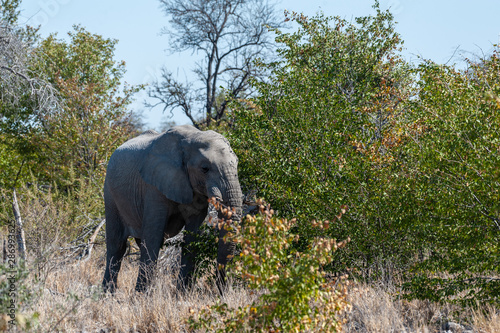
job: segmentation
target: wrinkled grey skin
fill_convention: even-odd
[[[140,268],[135,290],[144,291],[148,284],[148,276],[154,267],[161,247],[165,238],[177,235],[184,226],[187,231],[197,232],[208,212],[208,198],[217,197],[226,205],[237,209],[233,220],[238,220],[241,214],[242,194],[237,173],[237,158],[224,136],[212,131],[200,131],[191,126],[186,125],[173,128],[161,134],[154,131],[148,131],[124,143],[114,152],[109,161],[104,188],[106,227],[107,263],[103,283],[104,290],[114,292],[116,285],[117,277],[125,251],[128,237],[134,237],[140,248]],[[234,252],[234,244],[222,240],[227,231],[221,229],[219,236],[217,263],[225,266],[228,261],[228,256]],[[189,284],[193,268],[192,256],[184,250],[181,259],[180,286]],[[218,286],[221,293],[224,285],[225,274],[223,269],[218,269]],[[184,240],[187,244],[193,240],[193,236],[185,235]]]

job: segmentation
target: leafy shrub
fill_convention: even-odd
[[[486,302],[498,303],[500,293],[499,266],[500,194],[499,151],[500,64],[498,51],[476,62],[469,61],[466,70],[425,61],[418,68],[410,68],[399,54],[402,42],[396,32],[392,15],[379,10],[376,2],[377,15],[357,18],[354,25],[339,18],[328,18],[320,15],[310,18],[297,14],[288,14],[287,19],[298,24],[298,29],[291,33],[276,32],[280,44],[278,61],[258,64],[271,71],[271,77],[266,82],[254,82],[258,95],[250,100],[235,101],[232,106],[234,119],[228,134],[233,148],[240,158],[240,175],[244,188],[257,190],[285,217],[298,216],[300,222],[293,229],[301,238],[294,247],[300,250],[307,249],[314,237],[325,236],[354,239],[351,247],[331,254],[334,258],[328,269],[341,273],[348,267],[353,275],[366,280],[402,281],[406,289],[406,296],[463,303]],[[336,213],[331,209],[345,203],[350,207],[350,215],[327,230],[316,230],[304,222],[313,218],[330,219]]]
[[[347,266],[360,277],[377,280],[388,265],[397,265],[398,269],[405,270],[413,257],[413,252],[425,244],[413,241],[413,235],[407,232],[409,220],[401,219],[398,213],[401,202],[412,198],[401,197],[401,189],[394,173],[399,167],[397,147],[404,142],[406,132],[401,130],[401,115],[405,113],[404,103],[412,93],[412,76],[399,53],[402,43],[391,14],[376,7],[377,15],[357,18],[354,24],[338,17],[331,18],[320,15],[310,18],[293,13],[286,16],[299,27],[292,33],[275,31],[280,45],[277,62],[259,64],[272,72],[270,79],[264,82],[253,82],[259,94],[253,99],[232,103],[234,122],[228,134],[232,146],[240,159],[239,170],[242,185],[248,190],[255,189],[284,217],[296,217],[300,220],[294,229],[301,237],[297,246],[304,250],[314,238],[322,234],[341,239],[351,237],[354,243],[345,251],[338,251],[330,268],[337,272],[345,272]],[[336,215],[335,208],[343,204],[350,206],[350,214],[344,220],[325,231],[314,230],[306,221],[313,219],[331,219]]]
[[[456,301],[476,306],[478,301],[500,304],[500,247],[500,192],[498,186],[500,182],[500,149],[500,57],[498,48],[494,53],[475,62],[467,59],[467,68],[463,70],[450,66],[436,64],[430,61],[422,63],[417,70],[421,78],[419,82],[419,97],[412,105],[412,112],[407,126],[421,126],[426,129],[403,148],[407,159],[406,173],[415,185],[411,191],[417,205],[405,207],[402,213],[413,218],[413,223],[423,230],[422,241],[427,241],[429,250],[424,259],[415,265],[408,276],[409,280],[405,285],[414,297],[426,298],[436,301]]]
[[[52,35],[37,44],[36,57],[28,57],[32,60],[31,69],[34,76],[46,79],[57,93],[58,105],[52,105],[46,110],[41,110],[39,106],[25,103],[3,117],[0,123],[0,164],[8,164],[16,170],[0,177],[0,185],[5,184],[15,186],[7,176],[17,175],[20,165],[25,164],[25,168],[17,176],[21,181],[28,177],[32,171],[40,182],[54,183],[63,188],[73,186],[70,182],[71,178],[85,176],[102,185],[104,179],[106,163],[114,149],[136,132],[135,125],[127,108],[133,100],[133,95],[143,87],[122,85],[122,79],[125,72],[125,62],[114,61],[114,52],[117,41],[104,38],[97,34],[92,34],[79,26],[75,26],[73,31],[68,34],[69,42]]]
[[[231,309],[224,303],[218,303],[207,309],[202,310],[198,317],[191,316],[189,322],[191,329],[203,329],[220,332],[239,332],[250,331],[267,332],[271,331],[280,332],[318,331],[331,332],[340,330],[340,323],[337,319],[337,314],[347,308],[345,285],[338,286],[339,279],[328,279],[322,267],[330,263],[332,259],[331,253],[346,244],[348,240],[338,243],[333,239],[322,237],[315,238],[310,247],[302,253],[290,247],[300,237],[289,232],[296,223],[296,219],[290,220],[275,217],[273,211],[260,200],[260,210],[257,216],[246,215],[242,226],[233,227],[233,234],[228,236],[240,246],[241,252],[232,265],[232,271],[251,289],[263,294],[253,303],[237,309]],[[334,223],[327,221],[320,222],[312,221],[312,228],[327,229]],[[229,227],[228,223],[223,227]]]

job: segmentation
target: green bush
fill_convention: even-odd
[[[234,102],[232,106],[234,119],[228,135],[232,146],[240,160],[239,171],[242,185],[246,190],[255,189],[277,209],[282,217],[298,217],[296,231],[301,237],[298,247],[304,250],[314,237],[324,234],[341,239],[352,237],[353,245],[346,251],[337,251],[332,269],[343,271],[349,267],[361,277],[379,279],[380,265],[398,265],[404,269],[416,243],[407,240],[409,235],[398,215],[399,204],[393,199],[401,193],[390,172],[399,166],[395,148],[403,143],[400,115],[405,111],[403,103],[411,94],[412,78],[399,54],[402,42],[395,30],[391,13],[380,11],[376,5],[377,14],[356,19],[354,24],[340,18],[331,18],[320,15],[310,18],[296,14],[288,14],[287,19],[299,25],[294,33],[275,31],[280,44],[278,61],[260,65],[271,71],[270,79],[264,82],[252,82],[259,93],[254,99]],[[314,230],[307,222],[314,218],[331,220],[336,215],[335,208],[343,204],[350,206],[350,214],[340,223],[333,226],[327,231]]]
[[[260,213],[256,216],[247,215],[244,219],[243,226],[234,227],[229,237],[239,245],[241,251],[231,266],[231,270],[249,288],[261,294],[257,301],[237,309],[232,309],[222,302],[202,311],[198,316],[190,316],[189,323],[191,329],[202,329],[219,332],[297,332],[306,331],[335,332],[340,330],[341,325],[336,316],[347,308],[345,285],[337,286],[337,279],[328,279],[322,268],[331,262],[332,258],[331,254],[338,248],[343,247],[347,241],[337,243],[334,239],[319,237],[315,238],[307,250],[300,252],[290,246],[300,238],[290,232],[296,221],[276,217],[270,208],[260,201]],[[312,228],[325,229],[338,222],[325,221],[321,222],[311,221]],[[346,209],[342,208],[339,218]],[[230,228],[229,223],[224,226]]]
[[[288,14],[287,18],[299,26],[293,33],[276,32],[279,45],[277,62],[257,64],[271,71],[269,81],[252,82],[258,93],[253,99],[234,101],[232,105],[233,118],[228,131],[231,145],[240,159],[240,177],[245,190],[256,189],[285,217],[297,216],[298,222],[293,230],[301,236],[294,248],[306,250],[315,237],[350,238],[354,241],[348,248],[334,253],[329,269],[337,273],[349,270],[354,276],[366,280],[401,281],[406,289],[406,296],[464,303],[498,302],[500,292],[499,267],[500,221],[499,174],[499,144],[500,64],[498,51],[476,62],[469,61],[465,70],[424,61],[418,68],[410,68],[399,55],[402,42],[395,31],[392,14],[379,10],[376,2],[377,15],[357,18],[354,25],[339,18],[328,18],[320,15],[310,18],[297,14]],[[336,214],[332,208],[347,204],[351,211],[344,219],[327,230],[315,230],[306,222],[313,218],[330,219]]]
[[[83,176],[94,181],[102,186],[107,162],[113,150],[133,135],[136,130],[128,109],[133,100],[133,95],[143,87],[122,85],[122,80],[125,73],[125,63],[114,60],[114,52],[117,41],[105,38],[97,34],[92,34],[79,26],[75,26],[73,31],[68,34],[69,42],[58,38],[55,34],[38,41],[33,52],[36,56],[29,57],[31,73],[38,78],[44,78],[57,93],[58,103],[45,110],[29,101],[17,107],[8,109],[1,103],[2,118],[0,122],[0,164],[9,164],[12,170],[0,176],[0,185],[6,184],[10,187],[19,185],[12,183],[17,173],[20,181],[29,178],[30,171],[39,181],[48,184],[56,183],[61,188],[69,187],[71,178]],[[20,169],[22,163],[25,167]]]
[[[425,231],[421,240],[430,242],[428,255],[411,270],[406,286],[413,296],[439,301],[449,300],[476,306],[478,302],[491,302],[499,305],[500,299],[500,198],[500,148],[500,58],[498,49],[491,55],[475,62],[468,60],[466,69],[460,70],[452,66],[439,65],[429,61],[422,63],[419,68],[419,98],[413,102],[411,115],[407,127],[419,126],[423,129],[421,134],[403,148],[408,158],[407,171],[415,185],[412,193],[420,209],[405,207],[403,214],[413,216],[414,223]]]

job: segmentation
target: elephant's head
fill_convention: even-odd
[[[221,135],[213,131],[200,131],[191,126],[179,126],[174,129],[168,131],[159,136],[152,145],[146,161],[140,171],[142,178],[148,183],[156,187],[170,200],[183,204],[190,204],[193,200],[193,194],[197,193],[208,198],[217,197],[226,205],[240,210],[242,203],[242,195],[237,173],[237,158],[226,139]]]

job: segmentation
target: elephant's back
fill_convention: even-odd
[[[135,137],[128,140],[120,146],[118,147],[116,151],[120,151],[134,153],[132,152],[148,149],[151,145],[153,140],[157,138],[161,134],[153,130],[148,130]]]
[[[118,164],[122,167],[127,166],[133,167],[134,162],[140,162],[144,157],[147,153],[153,142],[160,134],[153,130],[149,130],[127,141],[117,148],[113,153],[110,158],[108,165],[108,171],[114,167]]]
[[[145,160],[153,141],[159,136],[158,132],[151,130],[145,132],[140,135],[129,140],[124,143],[115,150],[111,156],[108,162],[105,184],[105,189],[120,188],[129,185],[133,183],[138,184],[140,176],[138,171]]]

